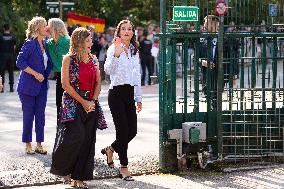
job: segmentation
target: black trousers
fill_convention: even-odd
[[[56,136],[55,143],[52,155],[52,163],[50,172],[55,175],[64,176],[71,174],[71,178],[77,180],[93,180],[94,160],[95,150],[97,118],[98,111],[96,110],[87,114],[81,105],[79,105],[76,112],[76,116],[75,120],[67,122],[59,126],[57,132]]]
[[[64,90],[62,87],[61,78],[61,72],[55,72],[56,82],[56,98],[57,114],[57,121],[59,121],[60,116],[60,112],[62,104],[62,97]]]
[[[109,90],[108,101],[109,106],[113,119],[114,124],[116,129],[116,139],[111,145],[113,149],[117,152],[120,160],[120,164],[124,166],[128,166],[128,159],[127,155],[128,143],[136,136],[137,132],[137,117],[135,104],[134,97],[134,88],[130,85],[122,85],[113,87],[113,89]]]
[[[146,68],[147,66],[148,74],[148,85],[151,85],[151,80],[150,76],[152,76],[153,75],[154,57],[150,55],[141,55],[141,62],[142,72],[141,85],[145,85]]]
[[[4,53],[0,55],[1,56],[0,59],[0,74],[2,78],[2,83],[4,86],[5,80],[5,72],[6,68],[8,70],[9,78],[9,83],[11,87],[13,87],[14,81],[14,54],[12,53]]]
[[[106,79],[106,75],[104,69],[104,67],[105,61],[99,61],[99,66],[101,78],[101,80],[105,80]]]

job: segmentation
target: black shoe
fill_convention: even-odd
[[[72,179],[70,178],[64,178],[63,180],[63,184],[66,185],[70,185],[72,183]]]
[[[120,171],[119,177],[123,180],[128,181],[133,181],[135,180],[131,177],[133,176],[127,175],[123,175],[121,172],[121,170]],[[127,168],[127,166],[121,166],[121,169],[124,168]]]
[[[14,89],[12,85],[10,88],[10,92],[14,92]]]
[[[88,189],[89,188],[86,183],[82,181],[80,182],[74,180],[73,182],[72,180],[71,186],[72,188],[81,189]]]
[[[120,174],[119,173],[119,177],[123,180],[128,181],[134,181],[134,180],[131,176],[127,176]]]

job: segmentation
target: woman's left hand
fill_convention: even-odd
[[[142,102],[137,102],[137,104],[136,109],[138,113],[142,110]]]
[[[89,112],[87,113],[94,111],[95,111],[96,105],[95,101],[91,100],[93,101],[89,101],[91,102],[91,107],[90,105],[87,112]]]

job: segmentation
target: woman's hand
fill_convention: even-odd
[[[136,109],[138,113],[142,110],[142,102],[137,102],[137,104]]]
[[[114,55],[115,57],[119,57],[122,52],[123,52],[124,48],[122,46],[121,38],[117,37],[116,39],[115,37],[115,42],[114,43],[115,47],[115,51]]]
[[[34,77],[40,82],[42,82],[44,80],[44,76],[43,75],[39,73],[35,73]]]
[[[95,102],[93,101],[84,100],[82,104],[82,105],[84,109],[87,113],[91,112],[95,110]]]

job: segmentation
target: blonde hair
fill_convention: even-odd
[[[52,18],[48,20],[48,26],[50,26],[49,30],[52,38],[55,38],[55,35],[57,34],[61,34],[69,37],[68,32],[64,23],[61,19],[57,18]]]
[[[71,56],[75,56],[76,59],[80,61],[82,60],[82,54],[84,51],[84,49],[85,39],[91,35],[89,31],[86,28],[82,27],[78,27],[80,28],[76,28],[73,32],[70,39],[70,46],[69,53],[67,53]],[[88,57],[93,58],[92,54],[90,52]]]
[[[40,27],[47,24],[46,19],[42,17],[36,16],[37,17],[33,17],[28,23],[28,27],[26,31],[26,37],[27,39],[30,38],[34,39],[38,37],[39,33],[38,31]]]

